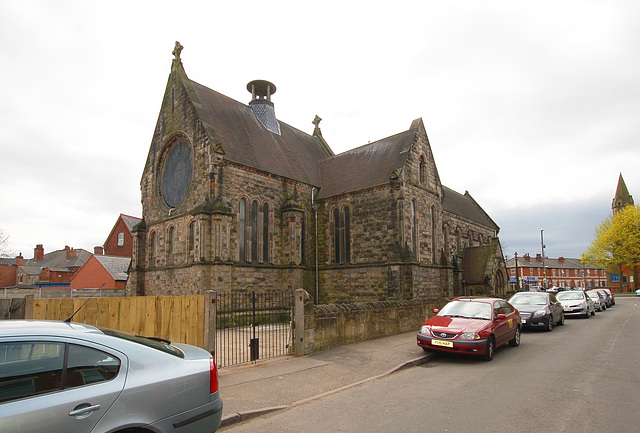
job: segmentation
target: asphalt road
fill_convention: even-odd
[[[640,432],[640,299],[618,297],[616,306],[589,319],[571,319],[550,333],[540,331],[523,333],[521,347],[501,347],[492,362],[439,354],[433,361],[290,409],[226,428],[225,432],[416,432],[582,432]]]

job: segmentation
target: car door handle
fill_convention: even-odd
[[[72,416],[81,419],[85,418],[91,415],[95,411],[99,410],[101,407],[99,404],[93,405],[86,403],[76,406],[73,410],[69,412],[69,416]]]

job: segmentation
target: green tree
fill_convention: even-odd
[[[625,266],[634,271],[634,282],[637,286],[637,268],[640,264],[640,206],[628,205],[595,228],[595,237],[592,243],[582,256],[582,261],[595,264],[607,268],[615,268],[621,275]]]

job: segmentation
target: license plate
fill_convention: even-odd
[[[449,341],[435,340],[435,339],[431,341],[431,344],[436,346],[440,346],[452,348],[453,347],[453,343]]]
[[[564,311],[569,311],[569,312],[573,311],[573,308],[564,308]]]

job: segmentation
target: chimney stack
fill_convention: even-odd
[[[247,84],[247,89],[252,95],[252,99],[249,104],[255,117],[259,120],[268,131],[281,135],[280,127],[275,115],[274,105],[271,101],[271,97],[276,91],[276,86],[271,82],[264,80],[254,80]]]
[[[23,266],[24,264],[24,259],[21,253],[15,258],[15,265],[18,266]]]
[[[94,249],[94,255],[100,255],[100,256],[104,255],[104,247],[102,246],[95,246]]]
[[[44,258],[44,249],[42,244],[37,244],[35,248],[34,249],[34,260],[37,261],[38,261]]]
[[[536,254],[536,261],[541,262],[542,262],[542,258],[541,254]]]

